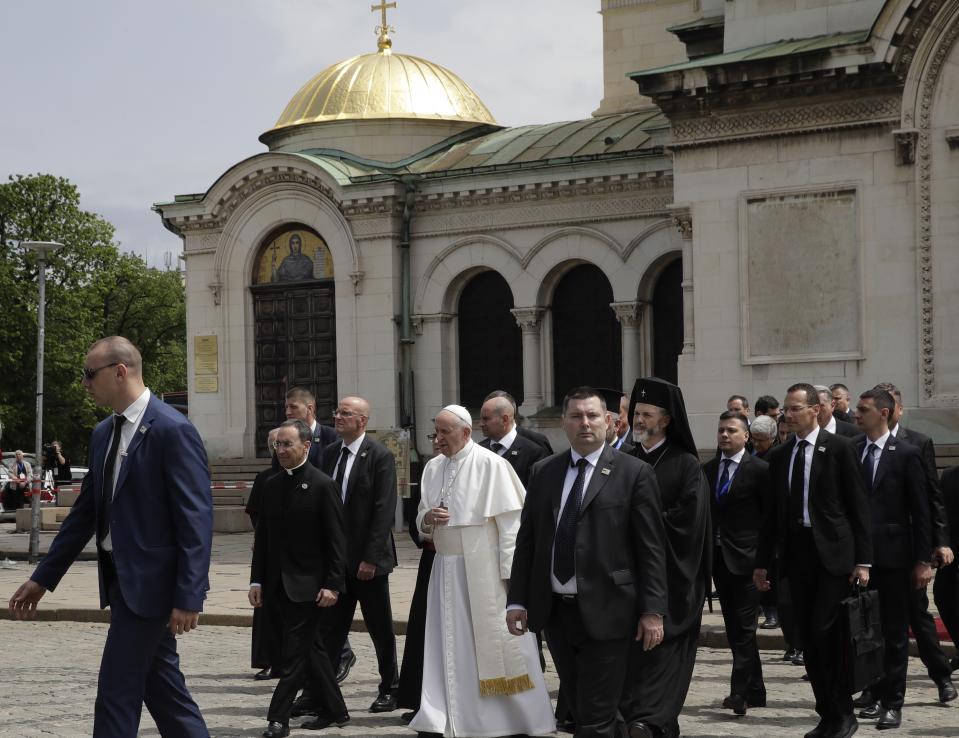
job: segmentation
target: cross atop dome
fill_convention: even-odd
[[[378,48],[381,53],[390,53],[392,43],[389,34],[397,32],[395,28],[389,25],[387,17],[387,9],[396,9],[398,3],[394,2],[386,2],[386,0],[381,0],[380,5],[371,5],[371,12],[381,11],[381,24],[375,27],[375,32],[378,36]]]

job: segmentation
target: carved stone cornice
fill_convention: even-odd
[[[641,309],[645,303],[641,301],[623,301],[610,303],[610,306],[613,310],[618,321],[625,327],[637,327],[641,322]]]
[[[392,195],[378,197],[371,197],[356,199],[344,199],[341,204],[341,210],[348,218],[357,218],[363,216],[372,216],[395,215],[402,216],[404,205],[403,199]]]
[[[537,306],[528,307],[514,308],[510,310],[522,332],[531,332],[538,331],[545,308]]]
[[[434,313],[432,314],[415,314],[411,316],[411,322],[414,332],[418,335],[422,336],[425,323],[448,323],[456,316],[452,313]]]
[[[673,149],[729,141],[777,136],[788,134],[808,133],[876,125],[895,125],[899,123],[901,99],[891,94],[870,97],[842,99],[810,104],[795,100],[789,105],[766,109],[722,114],[717,113],[700,117],[678,118],[671,123],[675,142],[669,146]]]
[[[690,206],[680,204],[678,205],[672,205],[669,209],[673,225],[678,231],[684,241],[691,241],[693,234],[693,224]]]

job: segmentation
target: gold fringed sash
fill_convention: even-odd
[[[522,675],[510,678],[502,677],[484,680],[480,681],[480,692],[481,696],[508,696],[518,694],[522,692],[534,689],[534,685],[527,673]]]

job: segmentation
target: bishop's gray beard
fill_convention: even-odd
[[[636,443],[642,444],[646,445],[650,437],[649,433],[646,431],[638,431],[634,430],[632,433],[632,438],[635,444]]]

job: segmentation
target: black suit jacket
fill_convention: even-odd
[[[755,564],[758,537],[763,518],[763,512],[769,493],[769,467],[765,461],[746,452],[743,457],[733,477],[728,491],[719,502],[716,498],[716,489],[721,467],[721,457],[715,457],[702,465],[709,485],[711,505],[711,517],[714,536],[718,531],[722,558],[730,573],[741,576],[751,575]]]
[[[853,439],[857,439],[864,436],[863,432],[855,425],[835,417],[836,425],[835,435],[838,435]]]
[[[600,641],[635,637],[639,616],[646,613],[666,614],[667,606],[665,540],[658,485],[650,465],[605,446],[584,495],[577,527],[575,561],[578,604],[589,637]],[[539,631],[549,623],[553,600],[551,578],[553,544],[565,477],[571,462],[570,452],[563,452],[544,459],[533,467],[516,542],[507,603],[525,606],[531,630]]]
[[[919,449],[890,436],[880,455],[872,484],[866,479],[872,523],[873,540],[876,540],[874,566],[886,568],[910,568],[916,563],[929,560],[932,548],[930,542],[929,509],[926,494],[925,476]],[[863,454],[868,440],[864,437],[856,443],[859,459]]]
[[[510,463],[523,485],[527,486],[533,465],[538,461],[548,456],[547,452],[540,445],[518,434],[503,458]],[[486,438],[479,443],[483,448],[491,449],[491,439]]]
[[[317,423],[312,439],[309,451],[309,462],[319,469],[322,469],[322,456],[325,449],[340,440],[339,436],[333,428]]]
[[[952,536],[952,548],[959,548],[959,466],[948,468],[944,473],[941,480],[941,488]]]
[[[923,434],[899,425],[897,439],[915,446],[919,448],[925,472],[926,488],[930,510],[931,540],[933,547],[942,547],[950,545],[950,521],[954,527],[959,525],[959,520],[948,518],[945,506],[936,463],[935,447],[931,438]],[[955,529],[952,537],[956,536]]]
[[[811,450],[813,457],[810,473],[808,506],[814,541],[823,565],[832,575],[850,574],[856,564],[871,564],[873,560],[871,525],[865,487],[855,444],[849,439],[820,430],[816,443]],[[789,463],[797,440],[794,435],[787,443],[774,448],[769,454],[770,500],[769,518],[761,527],[756,567],[769,570],[777,548],[783,561],[788,561],[788,529],[796,523],[789,520]]]
[[[534,430],[529,429],[517,425],[517,434],[527,439],[532,441],[544,449],[547,455],[551,455],[554,453],[551,444],[546,436]]]
[[[283,470],[266,480],[260,506],[260,514],[255,533],[250,582],[261,583],[265,598],[282,589],[290,600],[296,602],[314,601],[321,587],[343,593],[345,586],[344,578],[346,543],[343,521],[343,509],[334,481],[307,462],[290,475]]]
[[[385,446],[374,440],[367,434],[362,442],[350,472],[344,506],[344,515],[347,538],[347,574],[355,578],[360,563],[365,561],[376,566],[376,575],[388,574],[393,570],[397,562],[392,530],[397,502],[397,489],[395,457]],[[330,478],[334,478],[343,443],[339,440],[325,449],[322,459],[322,469]]]

